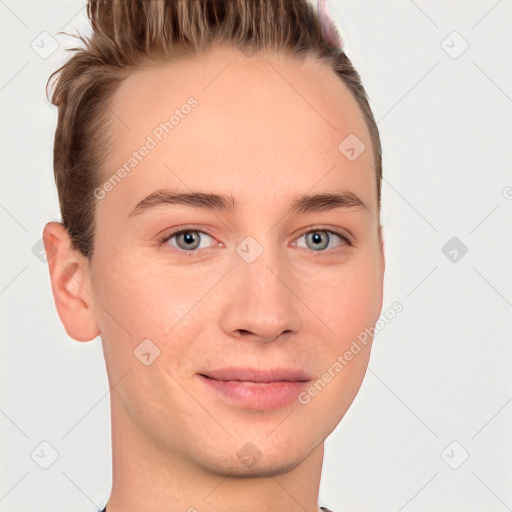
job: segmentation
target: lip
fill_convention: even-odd
[[[252,368],[230,367],[199,373],[198,376],[205,385],[218,396],[229,403],[246,408],[264,410],[271,410],[288,405],[296,400],[299,393],[304,390],[313,378],[301,369],[283,368],[278,368],[262,370]]]
[[[291,368],[275,368],[262,370],[248,367],[226,367],[221,369],[208,370],[199,374],[220,381],[247,381],[259,383],[267,383],[279,381],[289,381],[294,382],[305,381],[309,381],[313,378],[307,374],[304,370]]]

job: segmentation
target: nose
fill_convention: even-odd
[[[300,303],[293,291],[293,277],[290,272],[286,270],[285,262],[280,263],[277,258],[271,259],[265,255],[269,251],[265,251],[257,260],[250,263],[240,260],[235,263],[235,267],[231,272],[226,298],[222,306],[220,321],[221,327],[225,333],[240,340],[251,340],[266,344],[279,339],[283,340],[287,336],[299,331],[302,325]]]

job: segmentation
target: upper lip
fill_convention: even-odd
[[[228,367],[206,371],[199,374],[216,380],[223,381],[233,380],[234,381],[266,382],[289,381],[304,382],[313,379],[304,370],[291,368],[281,368],[259,369],[247,367]]]

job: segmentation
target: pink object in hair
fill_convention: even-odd
[[[331,48],[337,50],[342,50],[343,46],[343,40],[336,26],[335,20],[330,13],[327,2],[327,0],[318,0],[318,11],[322,33],[322,36],[326,44]]]

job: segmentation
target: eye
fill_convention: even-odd
[[[214,245],[211,241],[215,240],[208,234],[202,231],[187,229],[185,230],[181,230],[167,235],[162,239],[160,241],[160,245],[167,243],[177,249],[185,251],[194,251],[198,249],[205,249]]]
[[[216,246],[222,246],[215,238],[203,231],[195,229],[181,229],[163,237],[160,241],[159,245],[168,244],[176,249],[190,254],[201,249],[207,249]],[[351,242],[346,236],[328,229],[313,229],[303,233],[291,244],[294,246],[308,249],[317,252],[327,252],[327,249],[334,249],[340,246],[352,246]]]
[[[324,251],[328,248],[333,249],[341,245],[352,245],[346,237],[331,230],[315,229],[304,233],[297,239],[298,241],[294,245],[298,247],[303,247],[315,251]],[[304,243],[300,242],[303,237],[305,241]]]

